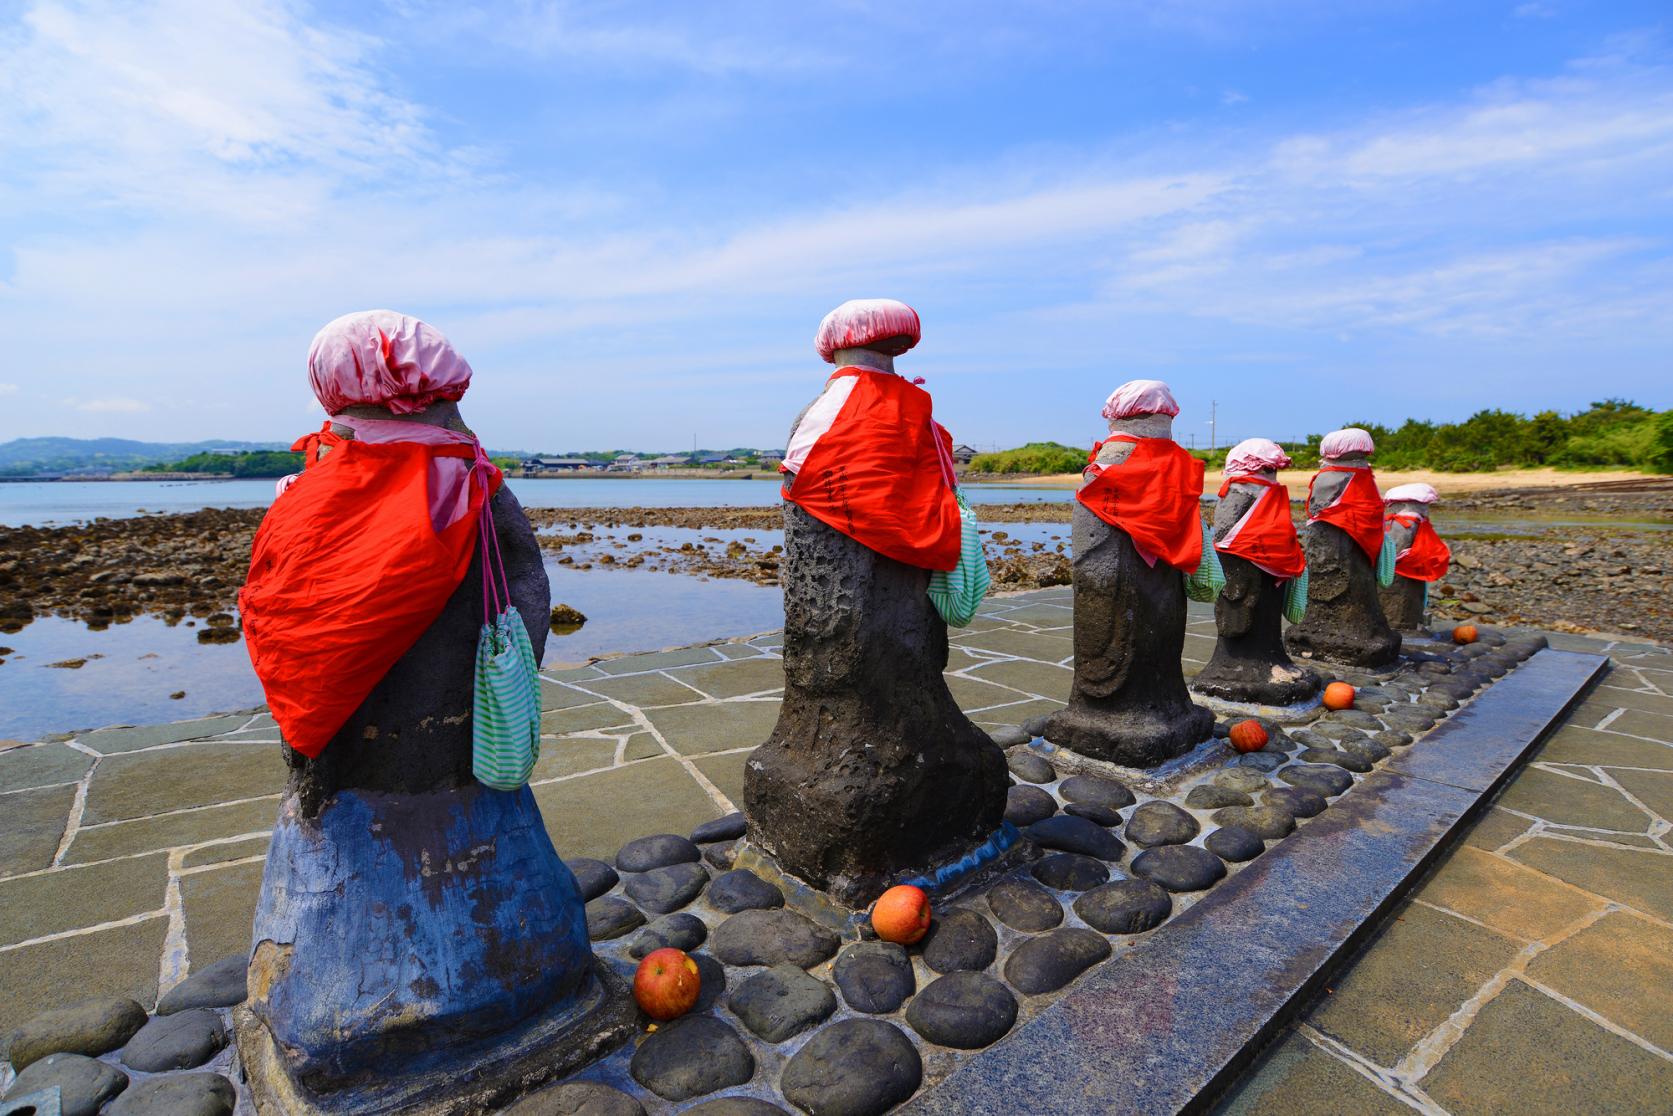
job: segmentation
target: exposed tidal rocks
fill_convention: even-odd
[[[233,606],[248,567],[251,541],[264,513],[261,509],[207,509],[189,513],[100,520],[75,526],[0,528],[0,633],[19,630],[39,615],[69,615],[98,628],[146,614],[196,624]],[[1620,631],[1660,640],[1673,639],[1673,568],[1666,560],[1665,532],[1591,526],[1544,527],[1535,519],[1485,537],[1450,531],[1443,517],[1439,525],[1454,553],[1449,576],[1431,587],[1430,612],[1436,626],[1467,620],[1539,626],[1564,631]],[[779,507],[526,509],[546,548],[575,564],[658,569],[776,584],[781,551],[766,543],[708,541],[669,546],[642,538],[600,545],[595,530],[665,527],[775,531],[782,525]],[[1070,584],[1067,542],[1024,543],[1009,535],[1003,523],[1068,523],[1073,503],[980,504],[994,586],[1002,591]],[[1628,493],[1554,489],[1447,497],[1447,512],[1611,516],[1664,520],[1673,517],[1673,485],[1648,481]],[[211,640],[236,639],[237,628],[209,628]]]

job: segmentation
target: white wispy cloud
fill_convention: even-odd
[[[126,397],[102,397],[84,401],[72,399],[65,401],[79,411],[96,414],[131,414],[145,412],[151,410],[151,405],[143,401]]]
[[[61,203],[72,200],[133,210],[267,222],[314,213],[344,181],[395,180],[436,164],[436,145],[417,106],[386,88],[386,45],[368,34],[306,22],[304,9],[278,0],[230,4],[207,0],[164,0],[153,5],[64,2],[34,3],[0,44],[0,97],[9,107],[0,121],[0,147],[10,159],[9,182]],[[19,189],[11,196],[26,205],[30,196]]]

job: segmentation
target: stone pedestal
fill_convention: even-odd
[[[1227,582],[1214,607],[1219,639],[1209,663],[1191,682],[1192,691],[1225,701],[1272,706],[1288,706],[1309,701],[1317,695],[1323,683],[1317,672],[1294,662],[1283,648],[1282,615],[1285,587],[1246,559],[1229,555],[1220,555]]]
[[[1329,523],[1315,522],[1303,528],[1302,535],[1309,568],[1309,606],[1303,622],[1288,629],[1284,642],[1291,652],[1368,668],[1383,668],[1398,659],[1401,637],[1389,626],[1380,605],[1374,565],[1350,536]]]
[[[1309,605],[1303,622],[1288,629],[1284,642],[1290,652],[1372,669],[1391,665],[1399,655],[1402,639],[1389,625],[1381,608],[1374,563],[1348,534],[1328,522],[1319,521],[1307,524],[1301,532],[1309,573]],[[1315,481],[1309,505],[1310,512],[1330,505],[1347,483],[1347,473],[1321,473]]]
[[[1218,638],[1211,660],[1192,681],[1190,688],[1200,694],[1225,701],[1270,706],[1290,706],[1314,698],[1323,683],[1317,673],[1292,661],[1283,644],[1283,605],[1286,587],[1247,559],[1222,553],[1220,559],[1227,583],[1214,604]],[[1264,487],[1235,483],[1216,507],[1212,532],[1216,541],[1223,538],[1265,493]]]
[[[942,677],[948,658],[947,628],[927,596],[928,572],[885,558],[788,503],[784,507],[785,695],[773,736],[750,757],[744,778],[749,840],[789,873],[850,907],[863,906],[892,883],[959,857],[990,837],[1002,822],[1008,779],[1003,753],[957,706]]]
[[[1423,632],[1427,631],[1426,594],[1427,583],[1396,574],[1392,585],[1380,588],[1379,599],[1386,618],[1393,628],[1402,632]],[[1386,526],[1397,554],[1410,547],[1417,533],[1417,527],[1392,518]],[[1422,505],[1400,504],[1394,509],[1420,515],[1427,515]]]
[[[1380,588],[1379,599],[1385,616],[1391,627],[1401,632],[1424,633],[1428,631],[1427,603],[1427,583],[1397,574],[1389,587]]]
[[[270,849],[254,926],[248,1002],[238,1016],[238,1040],[254,1095],[262,1112],[475,1112],[544,1081],[632,1033],[634,1013],[619,982],[596,974],[576,882],[553,848],[529,789],[501,793],[481,786],[471,776],[473,665],[483,606],[479,557],[436,621],[393,668],[315,761],[286,748],[291,775]],[[493,516],[514,600],[538,655],[544,646],[550,594],[537,542],[517,500],[504,488],[493,500]]]
[[[1181,669],[1186,619],[1186,600],[1181,572],[1160,562],[1152,567],[1140,557],[1129,536],[1077,503],[1073,513],[1073,580],[1075,671],[1069,707],[1049,717],[1045,738],[1087,757],[1132,767],[1153,767],[1185,752],[1212,734],[1213,714],[1192,702]]]

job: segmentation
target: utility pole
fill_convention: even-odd
[[[1217,450],[1217,401],[1211,401],[1211,418],[1209,424],[1211,428],[1211,454]]]

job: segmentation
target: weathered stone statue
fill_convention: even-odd
[[[785,555],[781,568],[785,607],[785,693],[778,724],[745,768],[745,802],[750,842],[776,859],[778,867],[851,907],[863,906],[893,882],[961,856],[992,835],[1002,822],[1008,779],[1003,753],[957,706],[942,676],[948,660],[947,626],[927,595],[931,569],[952,570],[959,554],[959,519],[947,432],[933,421],[929,394],[894,372],[893,360],[919,342],[917,313],[893,299],[846,302],[826,317],[817,334],[816,349],[837,370],[794,427],[785,459]]]
[[[317,336],[310,354],[310,378],[332,421],[301,443],[308,468],[283,487],[257,538],[241,607],[251,655],[285,739],[291,774],[273,835],[254,927],[248,1003],[237,1015],[239,1049],[261,1113],[483,1111],[577,1065],[631,1034],[635,1017],[619,983],[594,966],[577,884],[554,850],[528,787],[503,793],[472,779],[473,668],[484,612],[481,525],[486,518],[501,554],[509,591],[538,657],[545,640],[550,591],[536,540],[518,503],[487,462],[457,410],[471,370],[436,330],[410,317],[377,310],[336,320]]]
[[[1288,491],[1277,479],[1277,471],[1292,464],[1287,454],[1274,442],[1258,438],[1241,441],[1227,456],[1223,483],[1213,519],[1212,535],[1226,581],[1214,604],[1218,638],[1211,660],[1190,684],[1193,691],[1222,700],[1282,707],[1306,701],[1318,692],[1322,682],[1317,672],[1293,662],[1284,649],[1282,627],[1287,595],[1305,572],[1305,559],[1291,517]]]
[[[1045,738],[1085,756],[1128,766],[1153,767],[1192,748],[1212,734],[1213,714],[1192,702],[1181,669],[1186,619],[1186,579],[1205,559],[1200,508],[1204,466],[1171,439],[1172,419],[1180,410],[1164,382],[1140,379],[1120,386],[1108,399],[1102,413],[1109,422],[1110,437],[1095,446],[1073,513],[1074,677],[1069,705],[1049,718]]]
[[[1378,564],[1384,543],[1383,508],[1369,460],[1375,446],[1368,431],[1347,427],[1324,436],[1320,448],[1322,464],[1310,485],[1304,544],[1309,576],[1309,602],[1305,618],[1286,632],[1286,645],[1293,654],[1307,655],[1367,668],[1387,667],[1398,657],[1402,639],[1388,625],[1379,602]]]
[[[1394,487],[1385,496],[1386,513],[1385,528],[1396,554],[1395,575],[1392,584],[1381,589],[1381,605],[1390,624],[1399,631],[1417,633],[1427,631],[1428,585],[1445,577],[1450,565],[1450,550],[1434,529],[1428,509],[1438,498],[1438,492],[1429,484],[1415,483]]]

